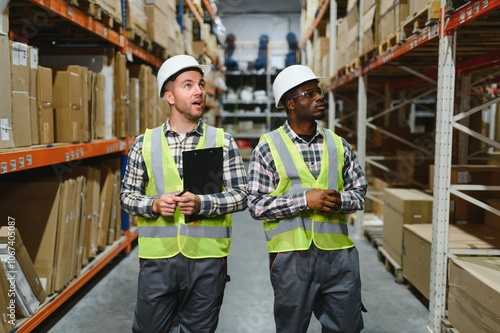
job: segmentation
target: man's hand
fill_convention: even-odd
[[[175,212],[176,206],[176,202],[172,199],[176,196],[172,194],[164,194],[154,200],[152,205],[152,209],[153,213],[161,215],[166,217],[169,216],[173,216]]]
[[[328,213],[340,210],[341,206],[341,197],[339,192],[334,190],[324,190],[314,189],[306,192],[307,205],[309,209],[317,210]]]
[[[178,207],[180,212],[186,215],[192,215],[198,213],[201,207],[201,201],[198,195],[196,195],[190,192],[186,192],[180,196],[178,195],[173,197],[174,202],[175,202]]]

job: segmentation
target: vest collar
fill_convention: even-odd
[[[203,126],[204,124],[203,122],[200,118],[197,124],[193,130],[187,133],[186,132],[186,136],[190,136],[195,134],[201,136],[203,136],[204,130]],[[167,136],[169,132],[179,134],[173,130],[170,124],[170,116],[163,125],[163,133]]]
[[[286,120],[282,127],[283,127],[284,132],[288,135],[293,142],[295,141],[299,141],[304,142],[304,140],[296,133],[293,130],[290,126],[288,120]],[[305,143],[309,144],[319,139],[319,138],[323,138],[323,135],[321,131],[319,126],[316,126],[316,132],[311,142],[307,142]]]

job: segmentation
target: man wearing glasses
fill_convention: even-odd
[[[253,218],[263,220],[267,247],[270,258],[270,277],[274,292],[274,314],[277,333],[306,333],[313,312],[321,323],[323,333],[341,332],[346,333],[360,332],[364,326],[361,312],[365,310],[362,303],[358,253],[353,242],[348,235],[346,215],[363,208],[367,185],[366,178],[351,146],[343,139],[330,130],[318,127],[316,121],[325,118],[324,92],[319,86],[320,80],[308,66],[294,65],[286,68],[277,76],[273,84],[273,91],[277,108],[285,108],[288,118],[284,125],[270,133],[264,134],[252,154],[249,167],[248,206]]]

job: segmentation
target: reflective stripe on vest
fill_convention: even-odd
[[[155,218],[139,218],[138,232],[139,236],[139,258],[165,258],[174,256],[180,252],[187,257],[193,258],[223,257],[228,255],[231,233],[231,214],[217,217],[207,218],[187,224],[184,223],[184,215],[176,209],[174,216],[168,217],[159,216]],[[146,189],[146,195],[156,197],[166,193],[171,193],[182,190],[183,183],[161,126],[147,131],[144,136],[143,149],[143,155],[149,179]],[[214,147],[222,147],[224,143],[224,133],[222,129],[218,129],[204,124],[204,133],[195,149]]]
[[[191,237],[203,238],[207,237],[212,238],[227,238],[231,237],[231,229],[225,228],[203,227],[188,227],[183,223],[180,227],[180,234]],[[178,230],[177,226],[160,226],[154,227],[143,227],[139,229],[139,236],[155,238],[160,237],[176,237]]]
[[[267,140],[274,158],[276,167],[280,176],[280,183],[273,195],[279,195],[300,193],[307,189],[318,188],[343,190],[342,172],[343,166],[343,144],[339,137],[329,130],[322,130],[324,141],[321,171],[317,179],[313,177],[305,164],[299,151],[281,127],[264,136]],[[352,247],[353,243],[349,238],[345,215],[334,213],[329,214],[316,211],[307,210],[295,216],[277,221],[265,221],[265,232],[268,250],[270,252],[290,251],[307,249],[312,241],[321,249],[336,249]]]

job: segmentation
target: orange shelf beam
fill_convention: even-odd
[[[209,0],[203,0],[205,7],[210,16],[213,21],[216,19],[216,16],[211,5],[210,4]]]
[[[445,32],[449,34],[453,31],[468,23],[477,19],[491,12],[500,8],[500,0],[476,0],[465,6],[459,9],[451,15],[449,21],[445,22]]]
[[[129,51],[135,56],[158,68],[162,65],[163,61],[163,59],[157,57],[149,53],[132,42],[131,41],[127,41],[127,52]]]
[[[73,295],[79,290],[93,277],[109,263],[114,258],[120,253],[125,250],[130,246],[130,237],[124,236],[117,242],[99,258],[99,256],[91,263],[84,268],[84,273],[82,274],[59,294],[52,296],[52,299],[44,306],[39,309],[36,313],[21,324],[17,330],[14,331],[17,333],[26,333],[31,332]]]
[[[96,141],[88,143],[66,144],[59,145],[55,143],[52,147],[34,148],[18,149],[11,152],[6,152],[0,153],[0,174],[4,174],[40,167],[54,165],[61,163],[66,163],[80,160],[92,157],[106,155],[112,153],[124,151],[126,146],[124,141],[116,139]]]
[[[315,19],[305,35],[304,39],[302,40],[301,47],[304,48],[306,43],[311,37],[314,31],[318,26],[330,5],[330,0],[324,0]]]
[[[200,14],[196,7],[191,0],[184,0],[185,2],[188,6],[198,22],[199,22],[200,25],[203,25],[204,21],[202,16]]]
[[[367,64],[362,66],[357,70],[346,75],[338,77],[338,78],[332,81],[327,90],[333,90],[357,78],[361,75],[364,75],[373,70],[409,52],[414,49],[419,47],[438,37],[439,33],[439,23],[436,22],[432,25],[425,27],[417,34],[415,34],[406,39],[402,44],[394,46]]]
[[[95,34],[117,46],[124,47],[126,39],[120,33],[108,28],[103,24],[92,17],[84,13],[77,8],[70,6],[68,3],[61,0],[28,0],[33,3],[87,30]]]

